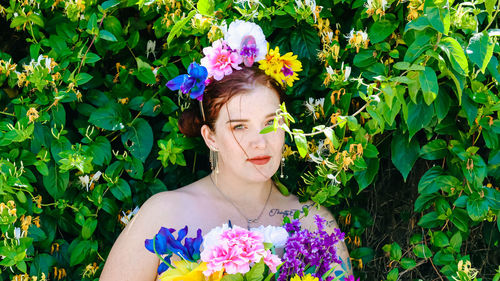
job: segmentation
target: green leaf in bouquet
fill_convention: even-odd
[[[222,277],[221,281],[244,281],[243,275],[241,273],[237,273],[235,274],[227,274]]]
[[[265,271],[265,266],[263,261],[260,261],[252,266],[249,272],[247,272],[244,276],[246,281],[260,281],[263,279],[264,269]]]
[[[431,242],[434,246],[441,248],[443,248],[449,245],[449,239],[446,234],[441,231],[436,231],[432,233],[432,237]]]
[[[82,85],[90,81],[93,77],[93,76],[87,73],[80,73],[75,76],[76,86]]]

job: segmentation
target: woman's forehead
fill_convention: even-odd
[[[273,90],[264,86],[258,86],[252,90],[235,96],[228,101],[222,108],[219,118],[226,120],[233,119],[248,119],[265,117],[272,113],[275,113],[280,106],[280,101],[277,93]]]

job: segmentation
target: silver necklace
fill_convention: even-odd
[[[212,183],[218,191],[225,199],[227,201],[235,208],[242,217],[244,217],[247,223],[247,229],[250,230],[250,224],[252,223],[256,223],[261,217],[263,213],[266,208],[270,198],[270,196],[272,192],[272,180],[271,183],[269,193],[265,203],[262,209],[257,217],[253,219],[248,218],[237,206],[237,205],[224,194],[215,183],[213,179],[212,180],[212,175],[210,175],[210,180],[211,178]]]

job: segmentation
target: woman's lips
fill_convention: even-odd
[[[256,165],[264,165],[268,163],[270,161],[271,157],[269,156],[260,156],[256,157],[248,159],[246,160]]]

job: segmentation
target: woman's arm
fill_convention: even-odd
[[[112,248],[104,267],[100,277],[100,281],[122,280],[155,280],[156,278],[159,261],[157,257],[145,248],[145,240],[153,238],[161,226],[161,220],[165,221],[167,214],[159,211],[166,205],[163,194],[159,194],[152,197],[145,202],[137,214],[129,223],[121,233]]]

